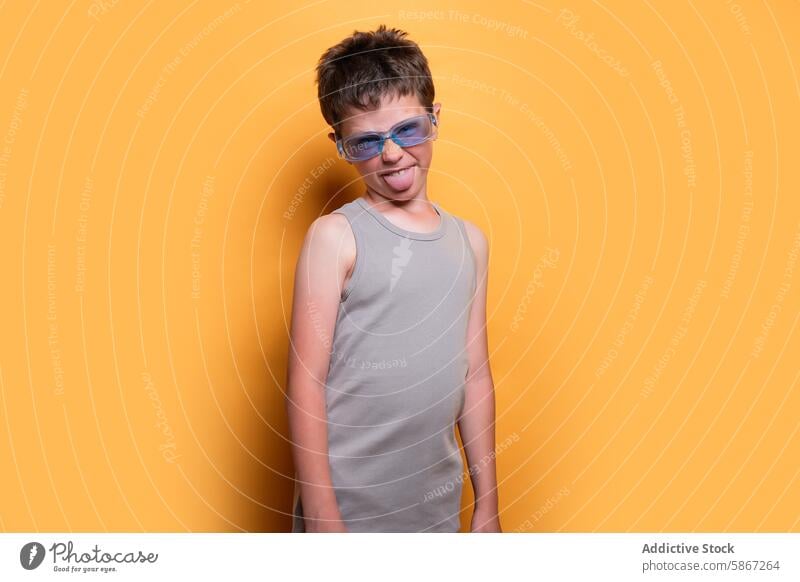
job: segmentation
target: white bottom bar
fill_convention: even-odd
[[[800,580],[800,534],[693,533],[649,534],[558,534],[544,533],[462,534],[358,534],[213,533],[169,534],[36,533],[32,534],[0,534],[0,580],[99,579],[105,580],[184,579],[188,576],[234,580],[268,580],[291,575],[300,580],[426,581],[433,579],[561,581],[590,580],[729,580],[766,581]]]

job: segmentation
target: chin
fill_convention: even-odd
[[[419,186],[413,185],[406,190],[398,192],[379,184],[374,189],[382,194],[384,197],[396,200],[409,200],[415,198],[420,190]]]

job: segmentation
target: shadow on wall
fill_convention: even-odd
[[[274,202],[267,202],[259,219],[256,252],[264,258],[254,257],[253,280],[256,323],[261,342],[255,337],[246,340],[249,346],[246,352],[253,372],[251,386],[266,386],[257,413],[245,415],[253,425],[243,429],[251,434],[257,434],[261,452],[256,459],[244,452],[240,455],[243,469],[241,474],[252,487],[255,504],[245,498],[240,499],[238,514],[250,531],[267,532],[291,532],[294,465],[293,467],[285,402],[287,360],[290,349],[289,337],[295,268],[303,240],[311,224],[317,217],[325,215],[363,193],[363,184],[357,173],[345,162],[337,158],[331,142],[326,138],[325,142],[303,156],[287,175],[277,180],[269,196]],[[278,196],[277,192],[286,192],[286,196]]]

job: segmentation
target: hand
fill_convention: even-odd
[[[497,509],[496,507],[476,506],[472,516],[470,532],[475,533],[502,533]]]
[[[304,518],[306,533],[347,533],[348,530],[340,518],[334,518],[316,519],[306,516]]]

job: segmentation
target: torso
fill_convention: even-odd
[[[454,430],[465,401],[465,380],[469,367],[466,339],[471,301],[477,287],[475,262],[463,221],[436,206],[441,219],[435,230],[408,231],[359,199],[337,209],[355,230],[343,226],[339,256],[343,290],[333,336],[330,364],[325,384],[328,444],[331,479],[342,519],[349,531],[375,531],[458,532],[464,466]],[[302,506],[297,499],[293,531],[302,531]]]

